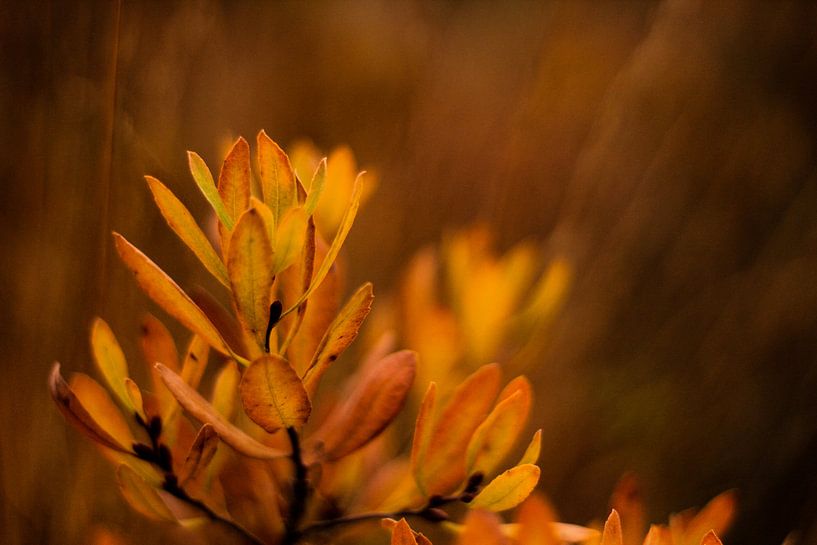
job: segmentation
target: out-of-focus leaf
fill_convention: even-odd
[[[622,545],[623,541],[623,537],[620,518],[618,513],[614,508],[605,523],[600,545]]]
[[[391,545],[431,545],[431,541],[422,534],[413,531],[408,524],[404,517],[397,521],[388,519],[382,519],[381,524],[384,528],[390,529],[392,533],[391,541]]]
[[[128,465],[122,464],[117,469],[116,473],[120,490],[125,499],[136,511],[149,518],[157,520],[176,522],[176,518],[158,494],[157,490],[146,482]]]
[[[195,389],[198,387],[208,362],[209,354],[209,346],[199,335],[194,334],[191,339],[187,350],[185,354],[184,361],[181,371],[181,375],[185,382]]]
[[[451,399],[437,420],[426,450],[417,458],[414,473],[420,488],[431,495],[438,494],[442,495],[452,492],[466,477],[465,456],[468,444],[474,432],[486,417],[497,395],[501,375],[498,364],[489,364],[480,368],[457,387]]]
[[[527,498],[538,482],[541,470],[533,464],[527,464],[514,467],[504,472],[492,480],[474,499],[468,506],[474,508],[483,508],[498,512],[513,508]]]
[[[226,343],[234,353],[239,354],[246,355],[247,352],[244,341],[241,327],[238,321],[212,294],[200,287],[193,286],[190,293],[191,298],[199,308],[203,311],[210,321],[217,329]]]
[[[346,349],[356,338],[365,318],[369,314],[374,297],[372,283],[366,283],[357,290],[338,314],[326,332],[318,347],[309,367],[304,375],[304,384],[311,398],[314,395],[320,380],[324,373],[329,367]]]
[[[69,383],[71,389],[88,414],[124,448],[128,451],[135,441],[133,434],[122,414],[111,398],[107,390],[91,377],[82,373],[74,373],[71,377]]]
[[[535,464],[538,460],[540,454],[542,429],[538,429],[534,434],[522,457],[517,465],[530,464]]]
[[[311,216],[314,212],[317,206],[325,184],[326,177],[327,162],[325,158],[320,161],[313,175],[306,202],[304,206],[307,215]]]
[[[285,359],[275,355],[268,355],[255,360],[244,372],[240,384],[240,394],[246,414],[257,424],[269,433],[274,433],[282,427],[291,427],[300,428],[306,423],[311,411],[311,404],[303,384],[295,371]]]
[[[248,143],[243,137],[239,137],[233,145],[223,163],[218,180],[218,192],[228,214],[233,221],[237,221],[243,212],[249,208],[251,191],[250,152]],[[222,253],[226,258],[230,238],[231,230],[219,223],[219,232],[221,239]]]
[[[430,382],[428,388],[424,396],[416,418],[411,455],[411,464],[412,472],[419,487],[422,480],[418,475],[421,468],[420,462],[428,447],[433,429],[434,409],[435,411],[437,386],[435,382]],[[421,486],[420,491],[424,494],[428,493]]]
[[[140,347],[145,361],[149,370],[153,387],[154,398],[158,405],[158,411],[161,416],[166,417],[177,406],[174,398],[166,388],[154,366],[155,362],[160,362],[175,372],[179,371],[178,355],[174,339],[162,322],[151,314],[146,314],[141,321]]]
[[[634,473],[630,472],[623,475],[617,483],[610,500],[611,507],[619,513],[621,521],[623,540],[624,545],[641,545],[646,527],[646,517],[639,479]]]
[[[384,358],[356,382],[348,395],[344,395],[344,400],[315,433],[310,440],[313,450],[317,443],[323,443],[323,458],[327,461],[337,460],[362,447],[382,432],[385,427],[395,418],[404,405],[414,379],[416,366],[416,353],[405,350],[388,355]]]
[[[157,206],[168,225],[196,256],[208,271],[220,282],[225,286],[229,286],[226,268],[209,241],[191,214],[172,192],[157,179],[150,176],[145,176]]]
[[[132,406],[133,406],[135,413],[146,422],[148,419],[145,413],[143,399],[141,391],[137,384],[129,378],[125,378],[125,385],[128,397]]]
[[[120,452],[130,452],[131,443],[122,444],[121,440],[116,438],[98,422],[83,405],[72,389],[60,374],[60,363],[55,363],[50,373],[48,382],[51,395],[60,411],[66,419],[80,431],[93,440],[107,447]]]
[[[205,423],[200,429],[186,457],[182,470],[179,475],[179,482],[180,486],[184,486],[188,481],[194,481],[199,477],[209,464],[216,452],[219,440],[217,433],[211,424]]]
[[[671,534],[668,528],[660,525],[651,525],[643,544],[644,545],[673,545]]]
[[[250,457],[262,459],[272,459],[287,456],[288,453],[263,445],[233,425],[210,404],[195,390],[185,383],[183,379],[161,364],[156,365],[166,385],[189,414],[201,422],[211,424],[222,440],[237,451]]]
[[[466,455],[466,466],[468,474],[479,472],[485,475],[493,472],[513,447],[519,434],[524,427],[530,409],[532,396],[530,384],[524,377],[518,377],[507,386],[499,396],[500,401],[474,433],[469,443]]]
[[[703,537],[701,541],[701,545],[722,545],[722,541],[719,539],[714,530],[709,530]]]
[[[287,211],[282,218],[276,230],[275,239],[275,243],[274,264],[273,269],[275,275],[292,265],[301,253],[306,240],[308,218],[303,208],[297,207]]]
[[[227,360],[217,374],[213,389],[212,398],[212,405],[214,409],[228,420],[230,420],[235,416],[238,405],[237,403],[238,387],[241,377],[241,375],[235,362],[231,360]]]
[[[220,222],[230,230],[234,228],[234,222],[228,213],[222,201],[210,171],[203,159],[196,152],[188,151],[188,157],[189,167],[194,180],[202,193],[213,209]]]
[[[519,545],[559,545],[561,541],[554,528],[555,516],[553,509],[542,497],[536,494],[532,494],[521,504],[517,514],[517,520],[519,525],[516,537]]]
[[[694,516],[685,529],[684,533],[685,537],[685,542],[694,545],[702,538],[707,531],[712,530],[716,533],[722,534],[726,532],[731,525],[735,515],[737,506],[737,498],[733,489],[720,494],[711,500]]]
[[[477,509],[469,512],[466,517],[460,533],[456,542],[459,545],[505,545],[510,542],[503,533],[502,528],[501,521],[493,512]]]
[[[136,407],[132,403],[125,384],[125,380],[128,376],[128,369],[125,356],[114,334],[106,322],[98,317],[94,320],[91,330],[91,345],[94,361],[110,389],[123,406],[127,408],[132,413],[136,411]]]
[[[228,271],[233,292],[233,297],[238,313],[239,320],[248,338],[252,340],[249,355],[254,358],[262,354],[265,341],[266,328],[269,318],[269,310],[272,284],[275,278],[273,252],[265,226],[257,210],[253,208],[243,214],[239,220],[232,235],[228,255]]]
[[[171,278],[146,256],[118,233],[114,233],[116,248],[122,260],[134,275],[140,286],[151,299],[190,330],[199,334],[213,347],[228,356],[230,352],[218,331],[203,312]]]
[[[289,208],[297,205],[297,196],[294,173],[288,157],[284,151],[262,130],[257,134],[257,153],[261,188],[264,201],[273,212],[276,226],[280,224],[282,217]]]

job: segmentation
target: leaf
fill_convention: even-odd
[[[722,545],[722,541],[719,539],[714,530],[709,530],[703,537],[701,541],[701,545]]]
[[[536,464],[540,455],[542,430],[538,429],[534,434],[522,457],[517,465],[530,464]]]
[[[226,269],[210,242],[193,217],[187,209],[170,190],[157,179],[146,175],[147,182],[157,206],[168,225],[196,256],[205,268],[223,285],[229,286]]]
[[[505,545],[509,541],[502,532],[501,520],[495,514],[488,511],[478,510],[469,511],[466,517],[462,528],[462,532],[456,541],[457,545]]]
[[[239,388],[244,409],[249,418],[269,433],[274,433],[282,427],[300,428],[306,423],[311,411],[311,405],[306,391],[298,375],[286,360],[277,355],[268,355],[255,360],[244,372]]]
[[[250,146],[243,137],[239,137],[233,145],[223,163],[219,176],[217,189],[220,197],[230,218],[234,221],[238,220],[243,212],[249,208],[251,192]],[[222,243],[223,255],[227,255],[231,231],[219,223],[219,231]]]
[[[600,545],[622,545],[623,539],[620,517],[617,511],[614,508],[606,521],[603,530]]]
[[[382,432],[401,410],[405,403],[413,382],[416,370],[416,353],[405,350],[388,355],[384,358],[356,382],[339,407],[333,411],[320,428],[311,438],[311,445],[314,451],[317,444],[323,442],[324,461],[332,461],[343,457],[362,447]]]
[[[241,375],[235,362],[229,359],[222,367],[216,377],[213,389],[212,400],[212,405],[214,409],[228,420],[231,420],[235,415],[237,407],[236,399],[238,394],[238,387],[241,377]]]
[[[242,330],[238,321],[233,314],[224,307],[212,294],[200,287],[194,286],[190,291],[190,297],[194,302],[204,313],[219,332],[227,345],[237,354],[246,354],[247,352],[244,341],[242,337]]]
[[[713,530],[717,533],[723,533],[727,531],[731,525],[734,518],[737,507],[737,499],[736,494],[733,490],[729,490],[720,494],[708,502],[692,519],[684,531],[685,537],[685,541],[694,545],[709,529]]]
[[[186,383],[195,389],[198,387],[208,362],[209,352],[209,346],[199,335],[195,334],[192,337],[185,355],[184,363],[181,370],[181,376]]]
[[[60,372],[60,363],[54,363],[48,381],[50,393],[60,411],[66,419],[80,431],[93,440],[107,447],[120,452],[130,453],[131,443],[124,445],[99,423],[95,417],[91,415],[62,376]]]
[[[621,477],[616,485],[610,500],[610,506],[618,512],[621,520],[623,540],[624,545],[641,545],[643,541],[646,517],[640,482],[636,474],[632,472],[628,472]]]
[[[643,544],[644,545],[673,545],[671,534],[668,528],[660,525],[651,525]],[[718,545],[716,544],[709,544],[712,545]]]
[[[124,382],[129,400],[134,409],[135,413],[147,423],[148,419],[144,410],[144,403],[141,391],[137,384],[129,378],[126,378]]]
[[[519,433],[524,427],[530,409],[532,396],[530,383],[523,377],[519,377],[507,385],[499,397],[500,401],[474,433],[469,443],[466,455],[466,466],[468,475],[478,472],[486,475],[492,473],[514,446]]]
[[[272,285],[275,279],[274,271],[273,251],[263,222],[257,210],[253,207],[241,216],[233,232],[228,253],[228,270],[239,321],[247,335],[255,344],[250,350],[250,356],[257,356],[261,354],[265,341],[266,328],[269,317],[269,310]]]
[[[184,487],[185,483],[196,480],[207,467],[212,460],[216,452],[219,440],[217,433],[211,424],[205,423],[198,432],[190,448],[179,476],[179,485]]]
[[[288,157],[284,151],[262,130],[257,134],[257,151],[261,188],[264,201],[272,210],[275,220],[275,226],[279,225],[284,214],[289,208],[297,205],[297,196],[294,173]]]
[[[163,363],[175,372],[179,370],[178,356],[175,341],[163,323],[151,314],[146,314],[143,318],[141,323],[140,346],[151,377],[153,392],[158,403],[158,412],[163,417],[167,417],[176,405],[175,400],[163,383],[153,365],[157,362]]]
[[[239,452],[253,458],[266,459],[272,459],[288,456],[288,453],[263,445],[233,425],[227,420],[195,390],[185,383],[182,378],[161,364],[157,364],[157,368],[164,382],[185,410],[192,416],[201,422],[210,424],[218,434],[223,441]]]
[[[190,170],[195,182],[206,199],[210,204],[219,220],[226,227],[232,231],[234,224],[227,211],[222,201],[210,171],[203,159],[196,152],[188,151],[188,161]]]
[[[298,207],[290,209],[285,213],[276,230],[274,247],[275,249],[273,272],[277,274],[292,265],[301,253],[306,240],[308,218],[303,208]]]
[[[516,516],[519,526],[516,538],[519,545],[559,545],[561,541],[554,528],[555,514],[549,503],[537,494],[532,494],[521,504]]]
[[[125,356],[113,332],[105,321],[98,317],[94,320],[91,330],[91,347],[95,363],[103,376],[108,386],[123,406],[133,413],[136,409],[132,402],[125,384],[125,380],[128,376],[128,370]]]
[[[157,490],[146,482],[129,466],[122,463],[116,470],[117,480],[120,491],[128,503],[138,512],[150,519],[176,522],[176,518],[158,494]]]
[[[304,376],[304,383],[308,393],[313,396],[317,389],[318,383],[329,366],[344,352],[357,336],[364,321],[370,311],[374,297],[372,283],[365,283],[352,296],[336,317],[329,327],[319,344],[315,354]]]
[[[532,464],[526,464],[511,468],[493,479],[474,499],[468,506],[472,508],[483,508],[498,512],[513,508],[526,499],[533,490],[538,482],[540,474],[540,468]]]
[[[307,215],[312,216],[317,206],[325,184],[327,164],[326,157],[320,161],[313,175],[308,194],[304,207]]]
[[[157,265],[118,233],[113,232],[118,253],[125,264],[131,270],[140,286],[151,299],[190,330],[199,334],[213,347],[224,354],[229,355],[230,351],[216,329],[203,312],[171,278],[166,275]]]
[[[481,367],[458,386],[450,400],[437,420],[426,450],[418,455],[414,472],[419,487],[430,495],[439,494],[443,495],[452,492],[466,477],[465,457],[468,444],[474,432],[486,417],[496,396],[501,376],[498,364],[490,364]]]
[[[412,531],[405,518],[401,518],[393,527],[392,530],[391,545],[417,545],[417,542]]]
[[[412,471],[418,484],[423,480],[417,476],[421,466],[420,462],[422,455],[426,452],[431,436],[436,398],[437,386],[435,382],[431,382],[428,387],[424,396],[416,418],[411,455],[411,463]],[[426,494],[424,489],[420,488],[421,493]]]

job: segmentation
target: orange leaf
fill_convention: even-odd
[[[522,457],[517,465],[528,464],[536,464],[540,455],[542,430],[538,429],[534,434]]]
[[[701,545],[722,545],[722,541],[719,539],[714,530],[709,530],[703,537],[701,541]]]
[[[142,479],[130,466],[123,464],[117,468],[116,474],[120,490],[123,496],[134,509],[148,518],[172,522],[177,522],[175,517],[159,495],[157,490]]]
[[[401,518],[392,528],[392,532],[391,545],[417,545],[417,542],[412,531],[405,518]]]
[[[280,223],[281,219],[286,211],[297,204],[297,196],[294,173],[288,157],[284,151],[262,130],[257,134],[257,153],[259,168],[260,181],[264,202],[269,206],[273,213],[276,226]]]
[[[614,508],[605,523],[600,545],[622,545],[623,539],[620,517],[617,511]]]
[[[462,532],[457,539],[457,545],[505,545],[509,541],[502,532],[501,521],[496,514],[484,510],[478,509],[469,511],[465,519]]]
[[[736,493],[730,490],[720,494],[708,502],[692,519],[684,531],[685,539],[686,543],[693,545],[701,539],[707,531],[712,530],[717,533],[723,533],[728,530],[735,516],[737,500]]]
[[[643,544],[644,545],[673,545],[672,537],[670,532],[666,527],[658,525],[651,525]]]
[[[621,520],[624,545],[638,545],[642,543],[646,521],[645,507],[643,501],[640,483],[635,473],[630,472],[623,475],[619,480],[611,497],[611,507],[619,513]]]
[[[153,391],[158,402],[160,414],[164,416],[176,405],[173,397],[164,385],[154,366],[158,361],[178,373],[179,366],[177,349],[173,338],[162,322],[151,314],[146,314],[141,321],[140,347],[150,373],[153,386]]]
[[[237,221],[243,212],[249,208],[251,191],[250,152],[248,143],[243,137],[239,137],[233,145],[223,163],[219,176],[217,189],[227,213],[233,221]],[[227,256],[231,230],[219,223],[219,231],[222,243],[223,255]]]
[[[517,540],[519,545],[557,545],[561,542],[554,529],[555,517],[553,509],[540,495],[533,494],[521,504],[517,514],[517,521],[519,525]]]
[[[435,382],[431,382],[424,396],[416,418],[411,455],[411,466],[414,474],[417,475],[420,465],[421,458],[427,449],[431,437],[436,399],[437,386]],[[419,483],[420,479],[414,478]],[[421,492],[426,493],[421,488]]]
[[[214,456],[216,452],[218,444],[218,435],[211,424],[206,423],[200,428],[188,453],[179,477],[179,485],[183,487],[187,481],[195,481],[206,468]]]
[[[181,372],[182,379],[194,389],[198,388],[201,379],[208,362],[209,352],[209,345],[199,336],[195,334],[192,337],[185,355],[184,361]]]
[[[268,355],[255,360],[244,372],[240,385],[240,394],[245,411],[249,418],[269,433],[274,433],[282,427],[291,427],[300,428],[306,423],[311,411],[311,405],[303,384],[295,371],[285,359],[275,355]]]

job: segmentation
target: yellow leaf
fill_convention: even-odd
[[[157,364],[157,368],[164,382],[185,410],[193,417],[201,422],[211,424],[222,440],[237,451],[250,457],[262,459],[272,459],[287,456],[288,453],[263,445],[233,425],[202,397],[199,393],[184,382],[182,378],[161,364]]]
[[[185,355],[184,362],[181,371],[181,375],[185,382],[195,389],[197,389],[208,362],[209,352],[209,346],[199,335],[195,334],[192,337]]]
[[[509,542],[502,530],[501,520],[493,512],[476,509],[469,512],[466,517],[461,532],[456,541],[457,545],[504,545]]]
[[[600,545],[622,545],[623,539],[620,517],[617,511],[614,508],[605,523]]]
[[[105,321],[98,317],[94,320],[91,330],[91,346],[95,363],[103,376],[108,386],[122,405],[128,409],[132,414],[137,410],[130,398],[124,381],[128,376],[128,370],[125,356],[113,332]]]
[[[125,378],[125,384],[128,397],[136,413],[143,421],[147,422],[147,417],[144,410],[144,404],[141,390],[135,382],[129,378]]]
[[[555,516],[553,509],[546,500],[536,494],[532,494],[521,505],[517,513],[517,519],[519,526],[516,537],[519,545],[558,545],[561,541],[554,528]]]
[[[279,225],[276,230],[275,241],[274,265],[273,268],[275,275],[292,265],[301,253],[306,239],[308,218],[303,208],[297,207],[289,210],[285,213]]]
[[[416,418],[411,455],[411,468],[418,486],[422,479],[416,477],[420,468],[420,462],[421,458],[426,451],[431,437],[436,399],[437,386],[435,382],[431,382],[428,387],[424,396]],[[426,494],[424,489],[420,488],[421,493]]]
[[[275,278],[273,266],[273,253],[264,223],[256,209],[252,208],[243,214],[239,220],[232,235],[228,255],[228,271],[233,292],[233,297],[239,320],[247,336],[251,357],[257,357],[262,353],[266,340],[265,336],[269,315],[271,289]]]
[[[158,208],[169,226],[196,256],[208,271],[220,282],[225,286],[229,286],[226,268],[204,233],[188,210],[176,197],[172,192],[157,179],[150,176],[145,176]]]
[[[468,506],[475,508],[482,508],[497,512],[513,508],[527,498],[538,482],[541,470],[533,464],[527,464],[514,467],[501,474],[491,481],[474,499]]]
[[[288,157],[284,151],[262,130],[257,134],[257,153],[261,186],[264,202],[269,206],[273,213],[276,227],[280,222],[287,209],[297,205],[297,194],[294,173]]]
[[[240,383],[240,392],[243,405],[247,416],[269,433],[274,433],[282,427],[300,428],[306,423],[311,411],[311,405],[303,384],[295,371],[285,359],[275,355],[267,355],[256,360],[245,370]]]
[[[722,541],[719,539],[714,530],[709,530],[703,537],[701,541],[701,545],[722,545]]]
[[[308,194],[307,199],[305,203],[304,208],[308,216],[311,216],[314,212],[317,206],[325,184],[326,178],[327,162],[325,158],[320,161],[313,175]]]
[[[134,437],[127,423],[109,395],[106,389],[89,376],[82,373],[73,373],[69,382],[70,387],[82,405],[99,425],[111,435],[125,450],[130,450],[135,441]]]
[[[117,479],[121,493],[129,504],[138,512],[150,519],[176,522],[176,518],[158,494],[157,490],[142,479],[130,466],[123,464],[116,469]]]
[[[362,447],[381,433],[396,416],[404,405],[414,379],[416,367],[416,353],[406,350],[387,355],[374,365],[358,380],[353,382],[352,390],[343,396],[344,401],[331,414],[311,439],[312,449],[319,443],[323,443],[324,460],[330,461],[339,459]]]
[[[151,260],[119,234],[114,232],[116,247],[122,260],[132,272],[140,286],[151,299],[190,330],[199,334],[213,347],[228,356],[230,352],[218,331],[199,307],[188,297],[186,293]]]
[[[330,365],[338,358],[355,339],[365,319],[370,311],[374,297],[372,283],[367,283],[359,288],[337,315],[320,342],[313,358],[304,376],[304,384],[310,396],[314,396],[321,378]]]
[[[107,447],[120,452],[131,452],[131,443],[124,445],[99,423],[89,412],[60,373],[60,363],[55,363],[50,373],[48,382],[51,395],[60,411],[66,419],[80,431],[93,440]]]
[[[540,454],[542,429],[538,429],[534,434],[522,457],[517,465],[530,464],[535,464],[538,460]]]
[[[221,223],[231,231],[234,226],[234,222],[230,217],[222,201],[210,171],[203,159],[196,152],[188,151],[188,161],[190,170],[195,182],[206,199],[209,202]]]
[[[519,377],[507,385],[499,397],[499,402],[488,416],[474,433],[468,446],[466,457],[467,474],[480,473],[486,475],[493,472],[513,447],[519,434],[524,427],[530,410],[532,393],[530,384],[525,377]]]
[[[190,448],[183,465],[182,469],[179,474],[179,485],[183,487],[188,481],[195,481],[207,467],[212,460],[216,452],[218,444],[218,435],[211,424],[205,423],[200,429],[195,438]]]
[[[474,432],[485,418],[492,406],[498,390],[501,376],[498,364],[489,364],[480,368],[457,387],[452,397],[437,420],[426,450],[417,458],[414,473],[420,488],[431,495],[438,494],[442,495],[452,492],[466,479],[465,457],[468,444]]]
[[[239,137],[233,145],[223,163],[218,180],[218,192],[228,214],[233,221],[237,221],[243,212],[249,208],[251,191],[250,152],[248,143],[243,137]],[[219,224],[219,230],[222,246],[222,253],[226,257],[229,244],[231,230],[227,229],[225,225]]]
[[[167,416],[176,405],[175,400],[163,383],[154,366],[155,362],[160,362],[177,373],[179,367],[178,360],[178,355],[174,339],[162,322],[150,314],[146,314],[143,318],[141,324],[140,347],[149,370],[153,386],[153,392],[158,402],[158,408],[160,415]]]
[[[230,420],[234,417],[237,407],[238,386],[241,378],[237,365],[234,361],[228,360],[222,367],[216,377],[213,389],[212,400],[212,405],[214,409],[228,420]]]

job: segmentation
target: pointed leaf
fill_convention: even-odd
[[[137,384],[129,378],[126,378],[124,382],[128,396],[136,414],[144,421],[147,423],[148,419],[144,410],[144,403],[141,391]]]
[[[140,286],[148,296],[169,314],[178,320],[187,328],[201,335],[209,344],[222,353],[229,355],[230,351],[216,329],[199,307],[195,305],[185,292],[152,261],[118,233],[114,233],[115,242],[118,253],[125,264],[131,270]]]
[[[282,427],[291,427],[300,428],[305,424],[311,411],[311,405],[303,384],[295,371],[285,359],[275,355],[267,355],[256,360],[245,370],[240,385],[240,394],[246,414],[257,424],[269,433],[273,433]]]
[[[228,271],[239,320],[247,335],[255,343],[249,355],[260,355],[265,342],[266,327],[269,319],[269,312],[271,289],[275,278],[272,248],[263,222],[257,210],[253,208],[243,214],[239,220],[232,235],[228,255]]]
[[[199,335],[194,334],[191,339],[190,343],[186,352],[183,367],[182,365],[181,376],[186,383],[195,389],[198,387],[208,362],[209,352],[209,346]]]
[[[95,363],[103,376],[108,386],[123,406],[129,409],[132,413],[136,411],[136,407],[132,403],[125,384],[128,373],[127,363],[123,352],[113,332],[105,321],[98,317],[94,320],[91,330],[91,347]]]
[[[517,465],[530,464],[536,464],[540,455],[542,430],[538,429],[534,434],[522,457]]]
[[[355,339],[366,317],[370,311],[374,297],[372,283],[366,283],[358,289],[338,314],[326,332],[318,347],[310,365],[304,376],[304,383],[310,396],[314,395],[321,377],[328,368],[346,349]]]
[[[719,539],[714,530],[709,530],[704,536],[701,541],[701,545],[722,545],[722,541]]]
[[[281,219],[286,211],[297,204],[297,196],[294,173],[288,157],[284,151],[262,130],[257,134],[257,149],[261,187],[264,201],[273,212],[276,226],[280,223]]]
[[[226,269],[224,265],[204,233],[188,210],[169,189],[157,179],[150,176],[145,176],[158,208],[169,226],[196,256],[205,268],[220,282],[225,286],[229,286]]]
[[[157,368],[165,383],[185,410],[192,416],[201,422],[211,424],[222,440],[239,452],[253,458],[266,459],[280,458],[288,455],[287,453],[267,446],[260,443],[233,425],[209,404],[199,393],[184,382],[182,378],[161,364],[157,364]]]
[[[668,528],[660,525],[651,525],[647,535],[642,545],[673,545],[671,534]],[[708,544],[711,545],[718,545],[716,544]]]
[[[217,433],[211,424],[206,423],[200,429],[189,450],[179,477],[179,484],[183,487],[187,481],[195,481],[207,467],[214,456],[216,452],[219,440]]]
[[[412,531],[405,518],[401,518],[392,528],[391,545],[417,545],[417,542]]]
[[[248,143],[243,137],[239,137],[233,145],[222,165],[218,181],[218,192],[228,214],[233,221],[237,221],[243,212],[249,208],[251,192],[250,152]],[[219,224],[219,231],[222,243],[223,255],[227,255],[231,230],[227,229],[225,225]]]
[[[518,545],[557,545],[561,542],[554,526],[555,520],[555,514],[550,504],[537,494],[532,494],[521,505],[517,513],[517,519],[519,526],[517,536]]]
[[[120,491],[129,504],[138,512],[150,519],[177,522],[175,517],[159,495],[157,490],[146,482],[129,465],[121,464],[117,469],[116,473]]]
[[[720,494],[708,502],[692,519],[689,523],[684,532],[687,542],[696,543],[708,530],[713,530],[717,533],[722,533],[727,531],[731,525],[734,519],[737,508],[737,499],[735,491],[730,490]]]
[[[420,461],[422,457],[427,450],[433,429],[433,422],[436,399],[437,386],[435,382],[431,382],[428,387],[423,399],[416,418],[411,455],[411,463],[412,471],[418,484],[422,481],[417,477],[420,467]],[[420,490],[424,495],[426,492],[422,487]]]
[[[601,544],[599,545],[622,545],[623,541],[623,537],[620,518],[618,513],[614,508],[605,523],[602,535]]]
[[[526,464],[509,469],[495,478],[479,493],[468,506],[472,508],[482,508],[498,512],[513,508],[526,499],[533,490],[538,482],[541,470],[536,466],[531,464]]]
[[[284,215],[276,230],[275,241],[274,246],[275,250],[273,271],[277,274],[292,265],[301,253],[305,243],[308,218],[303,208],[298,207],[288,210]]]
[[[306,202],[304,206],[306,212],[308,216],[312,216],[317,206],[325,184],[327,163],[326,158],[325,158],[320,161],[313,175]]]
[[[203,159],[196,152],[188,151],[188,157],[189,167],[194,180],[207,201],[209,202],[221,223],[231,231],[234,226],[234,221],[230,217],[222,201],[210,171]]]

